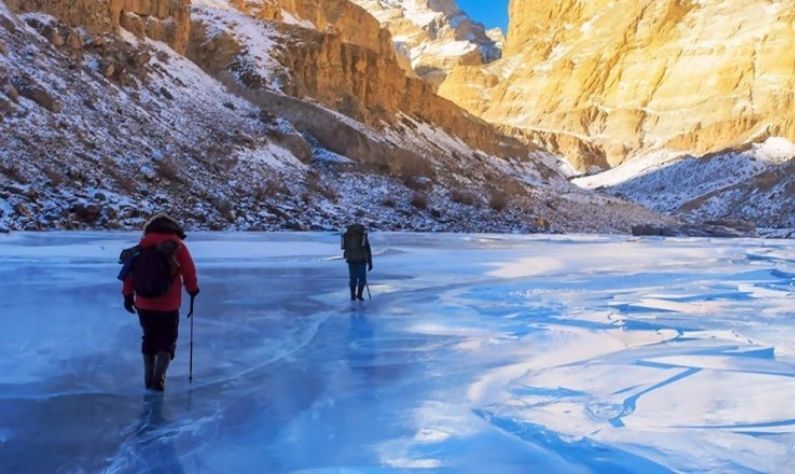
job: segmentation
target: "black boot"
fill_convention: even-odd
[[[363,294],[363,293],[365,286],[360,284],[358,287],[357,299],[360,301],[364,301]]]
[[[155,366],[152,389],[156,391],[164,391],[166,374],[171,358],[171,354],[168,352],[158,352]]]
[[[154,354],[143,354],[144,366],[144,371],[145,389],[152,389],[154,380],[155,356]]]
[[[350,288],[350,297],[351,301],[355,301],[356,299],[356,287],[355,285],[351,285]]]

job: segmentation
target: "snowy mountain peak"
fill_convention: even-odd
[[[502,54],[499,38],[501,33],[487,31],[483,25],[472,20],[465,12],[460,9],[455,0],[352,0],[370,13],[392,33],[396,51],[408,58],[418,75],[433,85],[439,85],[454,66],[461,65],[477,65],[489,63],[500,58]]]

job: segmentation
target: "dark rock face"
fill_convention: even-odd
[[[690,223],[663,225],[659,224],[643,224],[632,227],[632,235],[637,236],[691,237],[710,237],[733,238],[758,237],[756,227],[751,223],[739,221],[716,220],[697,223]]]
[[[102,212],[102,208],[97,205],[91,204],[87,205],[83,204],[78,204],[73,206],[71,210],[80,221],[88,224],[92,224],[98,221],[100,217]]]
[[[42,88],[30,82],[26,82],[17,85],[17,90],[20,96],[27,98],[35,102],[40,106],[53,113],[59,113],[61,109],[60,103],[45,90]]]

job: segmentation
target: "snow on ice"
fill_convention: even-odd
[[[196,306],[194,386],[189,387],[186,319],[164,399],[145,395],[141,389],[138,322],[122,310],[115,259],[119,250],[135,240],[134,234],[102,233],[13,234],[0,237],[0,298],[4,303],[0,333],[0,472],[366,472],[414,469],[462,472],[792,472],[795,467],[795,354],[793,306],[795,291],[795,242],[770,240],[643,239],[599,236],[514,236],[377,233],[371,236],[376,252],[372,302],[347,304],[346,269],[339,256],[339,236],[332,234],[193,234],[187,239],[199,266],[202,291]]]

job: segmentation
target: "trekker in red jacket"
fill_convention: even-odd
[[[123,281],[124,308],[134,315],[137,311],[143,332],[142,343],[146,388],[162,392],[165,387],[165,376],[170,362],[175,356],[183,284],[192,298],[199,293],[195,266],[190,253],[183,240],[186,236],[179,224],[166,215],[156,215],[145,225],[143,238],[135,249],[135,256],[131,258],[130,269]]]

